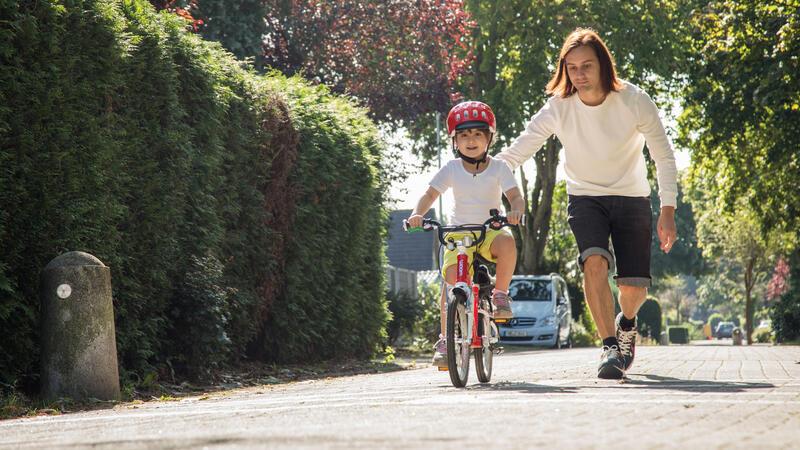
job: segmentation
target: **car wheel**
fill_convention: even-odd
[[[560,325],[556,332],[555,337],[556,339],[554,344],[552,348],[555,349],[560,349],[562,348],[561,344],[560,333],[561,330]]]

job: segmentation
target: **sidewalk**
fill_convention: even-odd
[[[599,349],[541,350],[515,350],[496,358],[491,384],[480,384],[472,371],[467,389],[452,388],[447,374],[420,363],[420,369],[247,388],[211,398],[189,398],[176,402],[153,402],[142,405],[120,405],[111,410],[0,422],[0,448],[184,448],[417,448],[421,449],[446,448],[560,448],[657,449],[664,448],[743,449],[797,448],[800,437],[800,346],[734,346],[722,342],[708,342],[697,345],[637,348],[637,358],[625,381],[600,380],[595,377]]]

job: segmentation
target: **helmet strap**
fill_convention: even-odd
[[[472,174],[475,176],[479,169],[480,164],[486,162],[488,154],[488,146],[485,152],[478,158],[472,158],[467,156],[460,152],[455,144],[455,138],[453,138],[453,147],[460,158],[468,163],[476,165],[476,174]],[[491,135],[489,140],[491,145],[492,136]]]
[[[479,169],[479,165],[486,162],[487,157],[488,153],[488,148],[481,156],[480,158],[472,158],[467,156],[463,154],[458,150],[456,150],[459,157],[468,163],[476,165],[476,174]]]

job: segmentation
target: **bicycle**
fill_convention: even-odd
[[[452,384],[456,387],[465,387],[469,374],[470,353],[474,353],[476,374],[481,383],[489,383],[492,373],[493,354],[502,354],[503,349],[497,345],[499,341],[499,333],[496,323],[507,322],[494,319],[491,293],[494,286],[487,267],[482,264],[476,252],[472,262],[473,268],[473,279],[469,279],[469,257],[466,252],[467,248],[480,245],[484,241],[487,228],[498,230],[506,226],[512,226],[496,209],[492,209],[488,220],[480,225],[443,226],[437,221],[430,219],[424,219],[421,229],[425,231],[437,230],[440,244],[451,250],[458,249],[457,264],[457,282],[448,293],[446,305],[447,316],[446,323],[446,334],[448,370]],[[457,240],[445,233],[472,232],[472,236],[466,235]],[[408,232],[417,231],[421,228],[409,228],[405,219],[402,227]],[[475,232],[481,233],[475,238]]]

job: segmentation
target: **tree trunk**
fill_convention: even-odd
[[[519,229],[517,272],[525,274],[536,274],[542,271],[544,250],[550,226],[550,220],[552,213],[552,201],[556,178],[556,171],[559,159],[560,144],[554,136],[547,140],[544,148],[534,158],[537,169],[535,182],[533,190],[529,193],[528,188],[528,180],[525,175],[524,170],[520,169],[522,177],[522,188],[526,206],[527,224]]]
[[[753,323],[753,318],[754,308],[752,296],[752,291],[754,284],[754,274],[753,274],[756,257],[751,257],[748,261],[745,273],[745,292],[746,296],[745,315],[745,328],[746,338],[748,345],[752,345]]]

